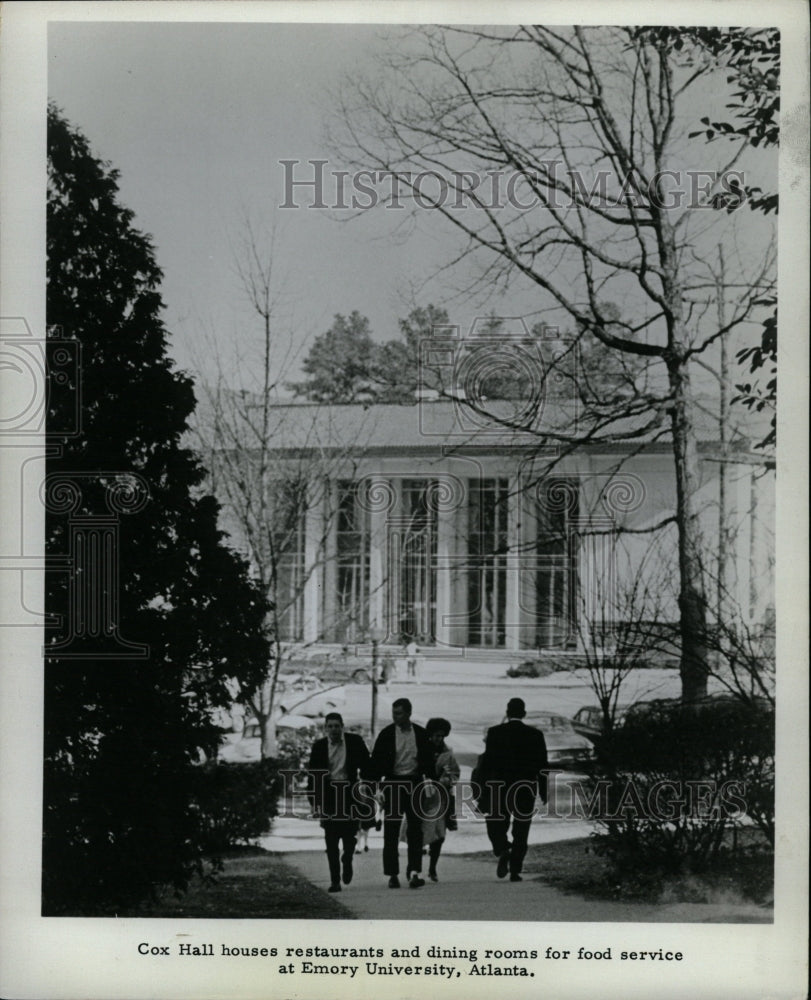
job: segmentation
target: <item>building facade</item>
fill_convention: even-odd
[[[376,641],[399,644],[413,637],[424,648],[504,650],[576,650],[631,617],[668,623],[677,620],[676,500],[672,450],[663,436],[598,441],[567,451],[535,429],[516,431],[496,420],[469,427],[452,403],[434,402],[410,406],[276,406],[271,495],[298,496],[296,509],[269,504],[265,515],[288,523],[283,544],[277,543],[276,597],[280,632],[285,642],[342,646]],[[727,537],[722,600],[749,620],[762,622],[772,601],[768,489],[752,464],[728,462],[725,466],[725,524],[734,525],[734,537]],[[718,556],[720,465],[714,441],[706,434],[700,446],[702,482],[699,502],[709,562]]]

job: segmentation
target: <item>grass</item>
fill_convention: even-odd
[[[213,880],[196,878],[186,893],[178,898],[170,889],[152,903],[142,904],[128,912],[117,912],[120,917],[279,919],[354,919],[353,915],[336,900],[311,884],[278,855],[252,847],[230,852],[223,857],[223,869]]]
[[[774,857],[759,831],[746,829],[738,832],[738,847],[736,851],[727,850],[717,858],[710,869],[700,872],[667,875],[640,871],[620,880],[612,872],[609,860],[595,853],[593,837],[542,845],[530,846],[524,864],[524,875],[536,877],[560,890],[593,899],[661,904],[676,903],[708,903],[773,905]],[[489,853],[479,856],[490,860]]]
[[[773,901],[774,859],[755,831],[742,831],[737,851],[725,851],[705,871],[668,874],[641,871],[619,879],[613,872],[607,859],[594,853],[594,839],[589,838],[530,848],[524,866],[525,871],[560,889],[597,899],[632,900],[649,903],[753,903],[770,906]]]

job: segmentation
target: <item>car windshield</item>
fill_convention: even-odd
[[[570,722],[563,717],[551,715],[546,715],[540,716],[528,715],[527,721],[542,728],[566,730],[572,727]]]

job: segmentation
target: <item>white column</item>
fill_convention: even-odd
[[[388,504],[380,502],[370,502],[370,592],[369,621],[372,628],[381,628],[388,633],[388,623],[386,619],[386,560]],[[374,477],[370,487],[370,495],[373,500],[389,496],[390,488],[388,481],[381,477]]]
[[[522,486],[519,477],[511,477],[508,481],[508,518],[507,522],[508,546],[506,569],[505,628],[505,649],[510,650],[519,650],[521,646],[522,618],[520,597],[521,587],[522,565],[526,565],[527,560],[522,541],[522,522],[521,513],[523,505]]]
[[[450,616],[452,612],[452,591],[451,562],[454,555],[456,527],[456,521],[460,516],[460,510],[464,512],[467,497],[460,498],[460,504],[451,503],[446,506],[440,504],[437,514],[437,537],[436,608],[436,643],[441,646],[448,646],[452,644]],[[446,491],[452,496],[454,492],[452,486]]]

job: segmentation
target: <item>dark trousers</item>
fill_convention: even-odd
[[[341,860],[345,861],[352,858],[356,844],[356,839],[359,825],[356,820],[326,820],[322,820],[331,882],[339,885],[341,878]],[[341,842],[343,842],[343,858],[341,858]]]
[[[507,851],[510,855],[510,874],[519,874],[522,869],[527,847],[528,836],[535,807],[537,788],[527,782],[520,782],[511,786],[503,784],[493,789],[490,808],[486,818],[486,829],[495,855],[500,856]],[[510,843],[510,831],[513,836]]]
[[[440,838],[430,843],[428,847],[429,855],[429,871],[436,872],[437,863],[441,853],[441,849],[444,842],[444,838]]]
[[[420,783],[421,777],[398,778],[383,782],[384,810],[383,831],[384,835],[383,858],[383,870],[385,875],[394,876],[399,874],[399,837],[403,815],[406,817],[407,831],[407,872],[421,872],[423,839],[421,817],[416,813],[414,790]]]

